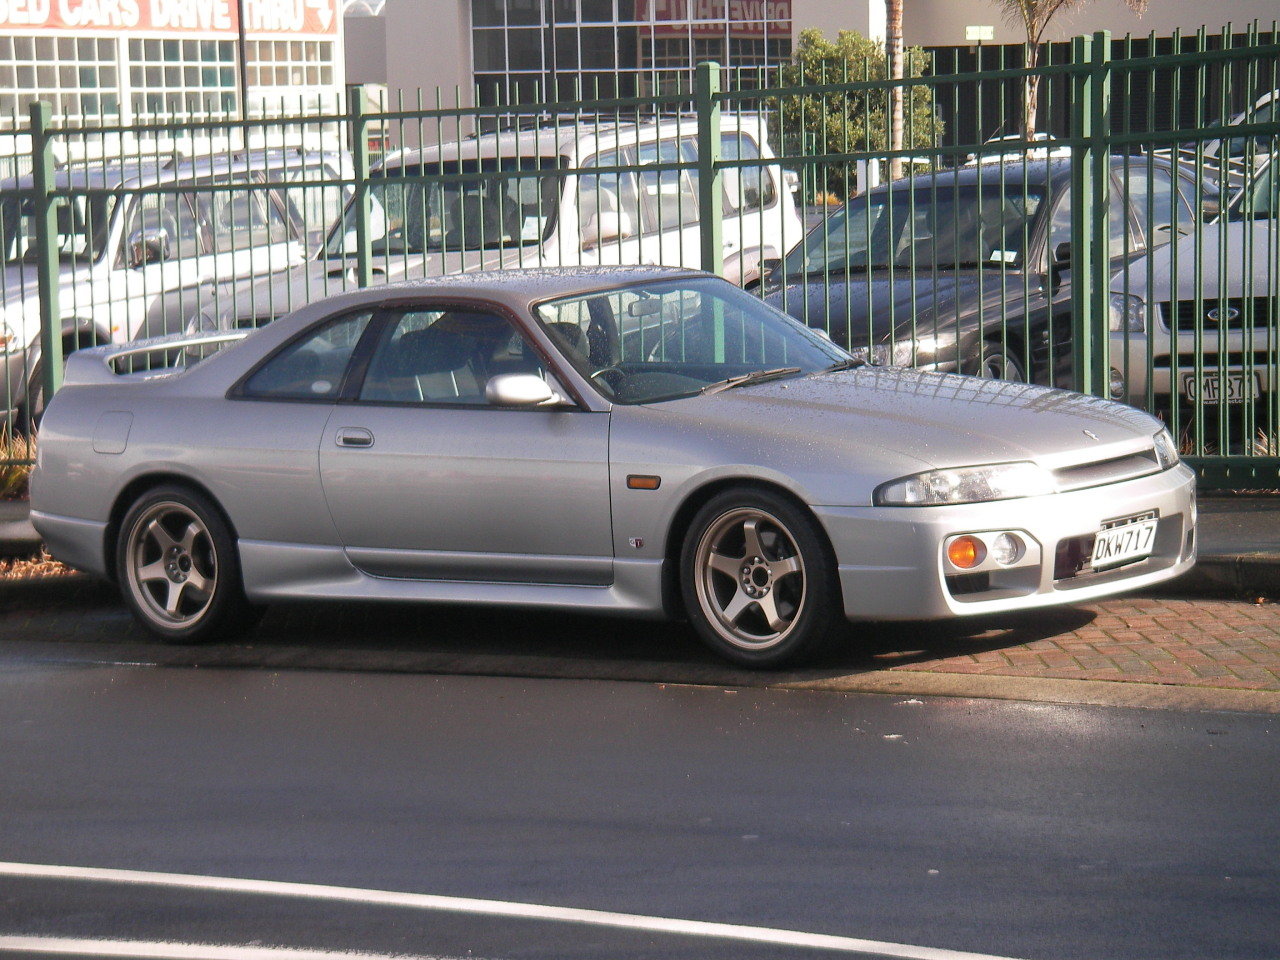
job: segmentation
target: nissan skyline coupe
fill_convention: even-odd
[[[710,648],[741,665],[766,668],[809,659],[856,621],[941,619],[1085,601],[1177,577],[1195,563],[1194,477],[1159,420],[1118,403],[1046,387],[862,364],[825,338],[721,279],[691,270],[644,267],[495,271],[369,288],[314,302],[254,332],[170,338],[76,352],[44,418],[31,490],[33,522],[55,558],[116,583],[138,622],[161,639],[183,643],[235,637],[276,600],[431,601],[687,619]]]

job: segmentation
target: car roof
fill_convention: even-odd
[[[619,121],[615,118],[585,119],[577,116],[540,118],[536,127],[485,133],[449,142],[405,149],[388,155],[380,166],[384,169],[440,160],[517,159],[550,159],[584,157],[603,149],[628,146],[646,139],[695,136],[698,130],[696,117],[688,114],[636,122]],[[760,141],[766,140],[767,129],[763,118],[755,114],[724,114],[721,119],[721,130],[751,133]]]
[[[1018,159],[1000,163],[991,163],[953,168],[913,176],[881,185],[868,191],[869,195],[879,195],[895,190],[902,190],[911,185],[927,185],[931,188],[947,186],[996,185],[1016,187],[1024,183],[1031,186],[1058,186],[1069,180],[1071,172],[1071,157],[1028,159]],[[1172,166],[1166,158],[1136,155],[1112,154],[1109,159],[1112,169],[1131,163],[1168,169]]]
[[[58,189],[111,189],[142,187],[172,182],[189,177],[217,176],[230,173],[241,173],[261,169],[264,165],[288,168],[290,163],[298,163],[306,159],[334,155],[333,151],[288,147],[265,147],[225,154],[190,156],[161,154],[124,160],[72,161],[55,169],[55,184]],[[30,173],[0,181],[0,189],[32,189],[35,177]]]

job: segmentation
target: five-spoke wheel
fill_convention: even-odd
[[[165,486],[146,492],[134,503],[121,524],[117,550],[117,569],[125,598],[137,619],[148,629],[169,641],[194,642],[240,630],[253,621],[256,612],[244,597],[233,537],[215,507],[203,496],[187,488]]]
[[[839,617],[838,600],[834,576],[820,531],[807,513],[783,497],[767,490],[729,490],[709,500],[695,518],[683,554],[682,576],[686,607],[701,636],[717,651],[746,666],[774,666],[813,651],[828,637]]]

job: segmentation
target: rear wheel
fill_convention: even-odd
[[[812,655],[827,643],[843,619],[834,568],[819,527],[807,513],[783,497],[768,490],[730,490],[713,497],[694,517],[682,554],[681,577],[685,607],[699,636],[719,654],[744,666],[760,668],[774,667]]]
[[[117,569],[124,598],[139,623],[167,642],[192,643],[233,635],[250,627],[260,613],[244,596],[237,551],[230,529],[212,502],[200,493],[179,486],[165,485],[146,492],[133,504],[122,522],[117,548]]]

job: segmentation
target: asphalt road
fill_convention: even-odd
[[[1016,958],[1274,958],[1280,926],[1280,808],[1276,803],[1277,721],[1272,717],[845,694],[664,686],[656,684],[337,672],[150,668],[28,663],[9,658],[0,672],[0,956],[47,956],[54,948],[93,954],[78,938],[121,940],[137,955],[183,955],[156,942],[234,945],[227,957],[288,956],[272,948],[486,958],[775,958],[850,955],[857,943],[780,946],[750,931],[684,929],[612,914],[715,922],[906,945],[896,956],[954,958],[953,950]],[[346,891],[255,886],[130,875],[55,876],[57,865],[342,886]],[[522,917],[499,916],[512,902],[539,905]],[[390,891],[463,900],[399,899],[368,891]],[[578,908],[611,914],[565,917],[546,908]],[[894,955],[870,943],[862,955]]]

